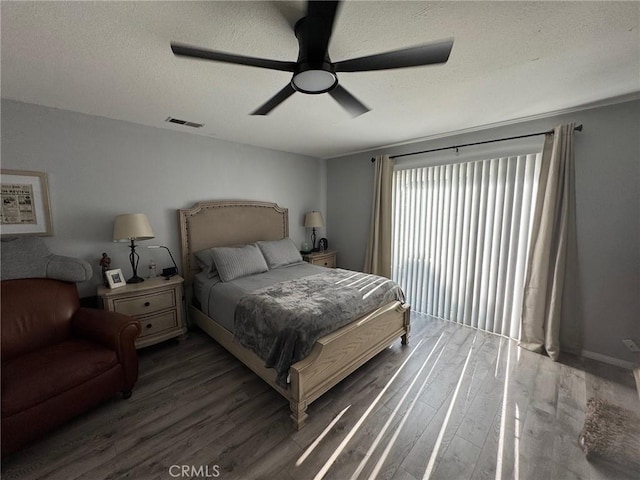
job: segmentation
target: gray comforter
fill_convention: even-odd
[[[383,277],[339,269],[328,269],[324,272],[295,280],[284,281],[255,291],[242,297],[235,310],[234,327],[235,340],[253,351],[265,361],[266,366],[275,368],[277,372],[277,383],[285,385],[289,367],[309,354],[315,341],[383,305],[395,300],[404,301],[403,292],[397,284]]]

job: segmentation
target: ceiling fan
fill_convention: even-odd
[[[299,54],[296,62],[290,62],[259,58],[221,52],[173,42],[170,47],[175,55],[291,72],[293,76],[291,82],[251,114],[254,115],[266,115],[295,92],[310,94],[328,93],[346,110],[355,117],[370,110],[343,87],[339,84],[337,73],[381,70],[446,63],[449,57],[453,44],[453,39],[448,39],[433,43],[357,58],[332,63],[328,53],[328,48],[336,14],[340,1],[310,0],[307,6],[307,15],[298,20],[293,29],[299,45]]]

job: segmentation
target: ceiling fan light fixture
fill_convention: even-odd
[[[337,11],[343,0],[307,0],[307,15],[298,20],[293,29],[298,42],[298,56],[295,62],[268,59],[234,54],[171,42],[171,49],[175,55],[180,56],[289,72],[294,75],[288,84],[250,115],[266,115],[296,92],[308,94],[320,94],[327,93],[345,110],[355,117],[370,111],[365,105],[339,84],[336,72],[362,72],[441,64],[447,62],[453,46],[453,39],[339,61],[335,63],[331,61],[328,49],[333,31]]]
[[[302,93],[313,94],[318,94],[327,92],[334,88],[337,83],[337,76],[331,71],[320,69],[311,69],[296,73],[293,77],[291,83],[295,90]]]

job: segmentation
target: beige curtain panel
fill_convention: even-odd
[[[393,173],[394,161],[387,155],[375,157],[375,169],[374,186],[370,230],[365,259],[364,272],[391,278],[392,224],[392,201]]]
[[[548,134],[544,145],[536,204],[532,225],[532,229],[525,282],[520,345],[532,351],[541,352],[545,351],[553,360],[557,360],[561,349],[575,353],[580,352],[582,335],[577,311],[576,272],[577,247],[575,221],[575,199],[573,139],[575,124],[557,126],[552,134]]]

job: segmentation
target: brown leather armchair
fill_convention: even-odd
[[[1,447],[3,456],[15,451],[28,442],[121,392],[128,399],[138,376],[138,361],[134,343],[140,332],[139,321],[121,314],[80,307],[76,284],[42,277],[26,279],[5,280],[1,281]]]

